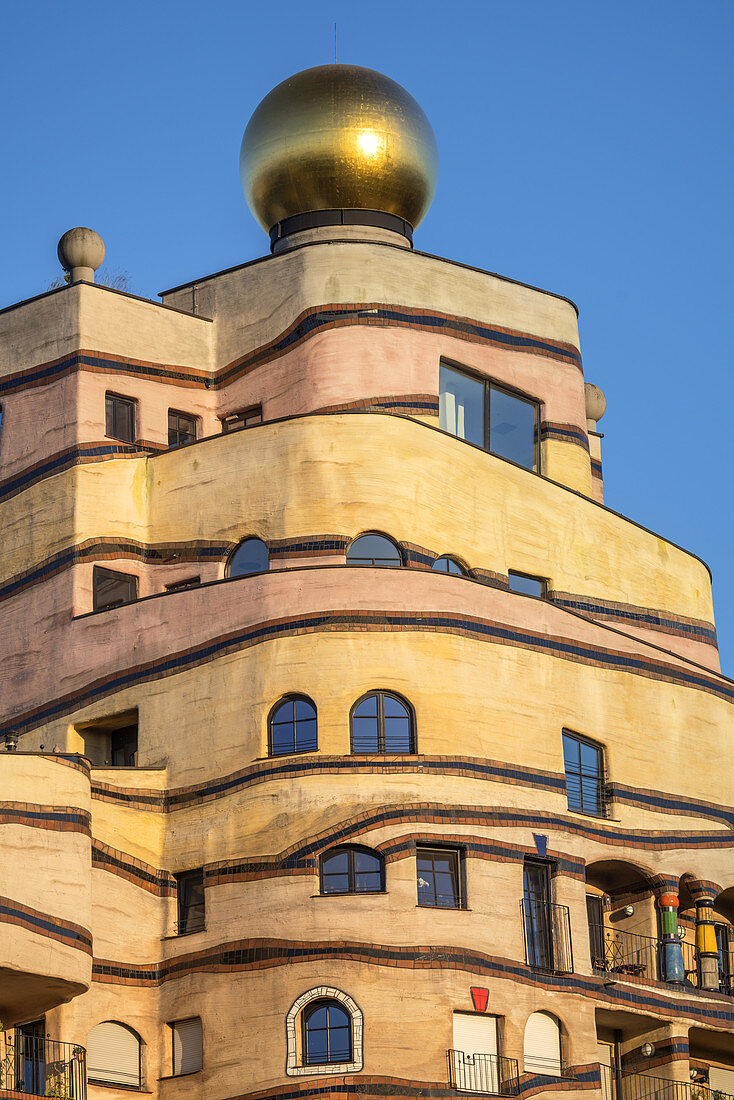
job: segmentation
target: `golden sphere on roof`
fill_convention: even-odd
[[[243,189],[251,209],[266,231],[290,216],[325,210],[371,210],[395,215],[415,227],[424,217],[434,195],[438,168],[436,141],[428,119],[414,98],[396,82],[375,70],[344,64],[330,64],[298,72],[274,88],[259,104],[248,123],[241,146],[240,169]]]

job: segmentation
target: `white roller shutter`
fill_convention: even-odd
[[[476,1014],[461,1013],[455,1012],[453,1016],[453,1049],[469,1054],[480,1053],[496,1055],[498,1051],[497,1040],[497,1023],[495,1017]]]
[[[201,1020],[199,1017],[171,1023],[173,1043],[173,1074],[178,1075],[198,1072],[202,1067],[202,1029]]]
[[[462,1090],[495,1093],[499,1092],[497,1025],[496,1017],[490,1016],[455,1012],[453,1016],[453,1050],[451,1054],[453,1087]]]
[[[543,1011],[531,1014],[526,1024],[524,1038],[524,1067],[526,1073],[535,1073],[550,1076],[561,1076],[561,1059],[560,1028],[556,1019]]]
[[[709,1075],[709,1087],[711,1091],[716,1091],[723,1092],[727,1094],[734,1094],[734,1070],[721,1068],[714,1066],[710,1066]]]
[[[131,1087],[139,1087],[141,1083],[140,1064],[140,1042],[138,1036],[130,1029],[118,1023],[105,1022],[96,1026],[89,1035],[87,1041],[87,1075],[89,1080],[112,1084],[119,1084]]]

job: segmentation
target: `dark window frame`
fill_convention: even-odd
[[[389,755],[393,756],[417,754],[417,738],[415,712],[411,703],[404,697],[396,692],[382,689],[375,689],[365,693],[354,702],[350,711],[350,751],[352,755]],[[409,748],[407,753],[395,753],[386,751],[384,700],[386,696],[393,698],[406,708],[409,720]],[[378,747],[375,752],[356,750],[354,746],[354,715],[358,706],[372,696],[377,696],[377,719]]]
[[[93,610],[102,612],[124,606],[138,601],[138,577],[133,574],[129,574],[96,565],[93,568],[92,586],[93,590]],[[101,603],[97,591],[97,582],[102,579],[102,574],[106,574],[108,578],[129,582],[129,587],[133,594],[130,599],[117,600],[111,603]]]
[[[405,556],[401,547],[397,541],[382,531],[372,530],[362,532],[352,540],[347,548],[345,555],[346,565],[354,567],[379,568],[400,568],[405,566]],[[349,555],[357,542],[361,539],[370,536],[375,536],[383,539],[392,546],[396,553],[398,560],[393,564],[386,564],[389,559],[377,559],[373,557],[369,560],[350,561]]]
[[[435,572],[441,572],[450,575],[467,577],[469,575],[467,569],[461,561],[453,555],[447,554],[440,554],[434,561],[431,566],[431,570]],[[444,561],[451,563],[457,567],[457,570],[445,569],[436,569],[438,563]]]
[[[264,423],[261,404],[256,404],[239,410],[235,410],[226,414],[222,414],[218,417],[220,421],[221,425],[222,434],[228,434],[231,432],[255,426]],[[240,420],[244,423],[235,423]],[[248,423],[247,420],[252,420],[252,423]]]
[[[182,446],[189,445],[199,439],[199,434],[200,418],[196,415],[191,413],[187,413],[181,410],[170,408],[168,410],[168,445],[169,449],[176,449]],[[193,438],[173,443],[171,441],[171,435],[173,431],[180,435],[181,429],[178,423],[172,430],[171,421],[172,417],[183,419],[191,423],[193,430]]]
[[[530,472],[541,474],[541,458],[540,437],[544,402],[536,397],[506,383],[497,381],[493,378],[464,365],[442,357],[439,363],[439,399],[440,397],[440,370],[442,366],[480,382],[484,385],[483,417],[484,421],[484,442],[481,449]],[[490,406],[492,389],[523,401],[534,406],[536,412],[533,448],[534,462],[531,468],[498,454],[490,447]],[[454,438],[462,439],[450,432],[446,432]],[[469,441],[461,440],[475,446]]]
[[[532,598],[547,600],[548,596],[549,585],[548,578],[538,575],[531,574],[516,570],[508,570],[508,587],[511,592],[528,596]],[[542,590],[540,594],[528,593],[512,588],[511,580],[512,576],[535,582],[539,582]]]
[[[338,845],[321,854],[319,861],[319,883],[320,893],[325,896],[343,896],[369,894],[379,894],[385,892],[385,862],[384,857],[381,853],[362,845]],[[325,886],[324,867],[326,859],[343,852],[348,852],[348,873],[349,887],[346,891],[332,890],[327,890]],[[358,853],[366,853],[379,861],[380,887],[376,890],[361,890],[356,887],[357,875],[354,856]]]
[[[419,907],[445,910],[450,909],[464,910],[468,908],[467,899],[466,854],[464,847],[455,845],[429,844],[420,844],[416,844],[415,865],[416,877],[417,903]],[[454,863],[453,877],[455,884],[454,897],[455,905],[444,906],[421,899],[418,882],[419,875],[418,862],[419,858],[452,856]],[[434,894],[435,892],[435,878],[434,880]]]
[[[185,578],[167,585],[165,587],[165,592],[174,592],[201,586],[201,579],[199,575],[194,577]]]
[[[564,727],[562,731],[562,748],[564,764],[564,778],[566,782],[567,808],[571,811],[598,818],[604,818],[608,816],[608,806],[609,802],[607,790],[606,755],[604,745],[586,736]],[[586,808],[584,801],[584,788],[583,779],[595,778],[583,772],[579,751],[579,771],[571,773],[577,778],[579,789],[579,799],[580,805],[571,805],[569,798],[568,783],[568,773],[565,756],[565,747],[566,739],[570,740],[593,749],[597,753],[598,768],[595,779],[596,787],[596,796],[595,809]]]
[[[238,541],[227,557],[225,569],[225,577],[228,579],[238,579],[242,577],[260,575],[270,571],[270,548],[263,538],[256,535],[248,535]],[[267,568],[250,572],[236,574],[233,578],[231,574],[231,569],[232,563],[237,553],[247,542],[260,542],[265,548],[267,559]]]
[[[301,1013],[301,1035],[302,1049],[301,1063],[305,1066],[332,1065],[345,1065],[351,1063],[354,1057],[354,1022],[351,1014],[346,1006],[334,998],[323,997],[312,1001],[304,1007]],[[333,1059],[328,1057],[322,1060],[309,1059],[309,1041],[308,1022],[315,1012],[324,1006],[338,1008],[346,1017],[349,1022],[349,1048],[346,1058]],[[328,1023],[327,1025],[327,1048],[328,1044]]]
[[[318,751],[318,710],[316,705],[310,697],[302,693],[289,693],[278,700],[269,711],[267,724],[268,732],[268,757],[274,757],[297,755]],[[316,744],[306,748],[297,748],[297,732],[298,720],[295,715],[294,708],[292,721],[293,729],[293,740],[294,748],[282,751],[275,751],[273,744],[273,720],[282,708],[290,703],[294,705],[299,701],[304,702],[312,707],[316,724]],[[310,719],[302,719],[299,721],[310,721]]]
[[[137,438],[138,404],[137,399],[111,391],[105,391],[105,436],[119,441],[134,444]],[[130,423],[130,438],[123,434],[119,434],[117,430],[118,404],[126,405],[129,409]]]
[[[177,935],[182,936],[205,930],[206,926],[206,893],[204,867],[197,867],[173,874],[176,884],[177,920]],[[190,884],[198,885],[200,880],[202,899],[200,903],[186,904],[185,891]],[[191,909],[201,911],[198,913],[190,913]]]

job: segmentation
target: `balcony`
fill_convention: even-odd
[[[451,1088],[460,1091],[479,1092],[493,1095],[516,1096],[519,1092],[519,1069],[517,1060],[496,1055],[479,1053],[471,1054],[451,1049],[447,1053],[449,1084]]]
[[[547,903],[543,900],[525,897],[521,902],[521,907],[526,961],[532,968],[553,973],[569,973],[573,971],[573,958],[569,906]]]
[[[643,981],[665,980],[662,970],[662,941],[657,938],[631,933],[589,921],[589,934],[592,966],[595,972],[635,977]],[[681,944],[686,982],[694,988],[699,988],[699,979],[697,963],[697,951],[694,944],[683,940]],[[734,993],[731,976],[720,963],[719,976],[719,991],[730,996]]]
[[[84,1047],[28,1035],[16,1030],[0,1033],[0,1089],[37,1097],[58,1097],[67,1100],[86,1100],[87,1092],[86,1051]]]
[[[601,1066],[601,1084],[602,1100],[734,1100],[730,1095],[699,1084],[673,1081],[644,1074],[623,1074],[620,1079],[609,1066]]]

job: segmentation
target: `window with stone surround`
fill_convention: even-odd
[[[336,1066],[340,1074],[360,1072],[363,1065],[363,1015],[357,1004],[349,995],[334,987],[323,985],[304,992],[291,1006],[286,1021],[287,1056],[286,1071],[289,1076],[315,1076],[321,1074],[334,1074]]]

